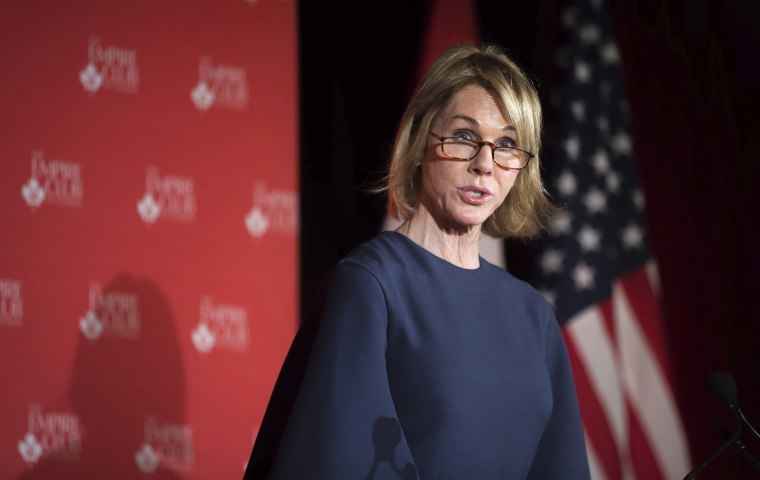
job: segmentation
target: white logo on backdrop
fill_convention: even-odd
[[[244,222],[246,228],[251,235],[256,238],[262,237],[269,232],[290,236],[296,235],[298,219],[298,195],[293,191],[270,189],[263,183],[257,183],[254,188],[252,208],[245,218]]]
[[[79,321],[79,328],[83,335],[90,341],[95,341],[103,335],[129,339],[135,339],[139,336],[140,328],[140,322],[138,296],[132,293],[112,291],[103,292],[101,284],[91,283],[89,297],[89,309]]]
[[[36,463],[42,455],[42,446],[33,433],[27,433],[23,440],[18,442],[18,451],[24,461],[28,463]]]
[[[104,330],[103,324],[92,310],[89,310],[84,316],[80,318],[79,325],[81,331],[86,339],[93,341],[98,339]]]
[[[155,471],[160,461],[159,457],[150,444],[143,443],[140,449],[135,454],[135,461],[139,469],[144,473],[151,473]]]
[[[140,81],[136,50],[113,46],[103,46],[99,38],[94,37],[89,40],[88,49],[88,62],[79,73],[79,80],[85,91],[93,95],[102,88],[119,92],[133,94],[137,93]]]
[[[215,303],[211,297],[203,296],[200,302],[199,324],[193,331],[191,335],[192,342],[198,351],[202,353],[209,353],[214,347],[233,351],[244,351],[248,346],[249,342],[248,313],[244,307],[227,304]]]
[[[149,167],[146,176],[146,192],[137,203],[137,213],[146,224],[154,224],[159,218],[169,220],[183,222],[194,222],[196,212],[196,199],[194,193],[194,182],[192,178],[169,175],[161,176],[157,168]]]
[[[206,111],[213,107],[218,107],[236,110],[245,110],[248,106],[249,94],[245,68],[239,66],[225,65],[213,65],[209,57],[202,57],[199,63],[199,81],[191,91],[190,97],[196,108],[202,111]]]
[[[44,154],[41,150],[33,150],[31,157],[31,178],[21,187],[21,195],[27,205],[34,209],[38,208],[43,202],[56,205],[70,207],[81,207],[83,201],[84,189],[81,174],[81,164],[56,159],[46,160]]]
[[[20,280],[4,279],[0,279],[0,325],[21,326],[23,321],[24,305],[23,306],[22,284]]]
[[[45,198],[45,190],[40,185],[38,181],[35,177],[31,177],[29,181],[22,186],[22,196],[25,200],[28,206],[35,208],[41,205]]]
[[[79,419],[75,414],[60,412],[44,412],[38,404],[30,404],[28,414],[28,430],[22,439],[18,443],[18,451],[23,460],[30,464],[34,464],[43,456],[53,456],[57,458],[74,461],[78,460],[81,448],[81,431]]]
[[[255,237],[261,237],[265,234],[269,227],[269,219],[263,212],[259,206],[254,206],[245,219],[245,225],[250,234]]]
[[[195,456],[192,428],[186,424],[160,423],[153,415],[145,418],[144,429],[144,440],[139,450],[135,451],[135,461],[141,471],[145,473],[152,473],[160,464],[176,470],[189,470],[194,466]]]

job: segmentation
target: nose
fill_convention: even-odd
[[[470,171],[479,175],[484,175],[488,176],[492,174],[494,169],[493,156],[493,150],[494,146],[489,142],[484,142],[475,158],[470,160],[470,164],[469,169]]]

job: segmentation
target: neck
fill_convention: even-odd
[[[479,252],[479,244],[481,229],[480,225],[460,229],[446,228],[439,226],[425,209],[421,208],[415,215],[400,225],[396,230],[433,254],[459,267],[467,269],[476,269],[480,267]]]

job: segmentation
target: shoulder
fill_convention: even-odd
[[[402,270],[404,263],[399,235],[392,232],[383,232],[375,237],[361,244],[337,263],[330,274],[330,285],[334,291],[338,286],[340,290],[352,292],[383,289],[383,285],[396,276],[398,272]]]
[[[306,312],[304,321],[309,322],[320,319],[329,304],[333,306],[353,302],[375,302],[387,296],[388,286],[394,283],[404,265],[403,255],[399,253],[401,240],[400,235],[393,232],[383,232],[375,237],[361,244],[335,264],[324,276]]]
[[[410,255],[408,240],[398,233],[389,231],[381,233],[360,245],[340,261],[337,266],[337,270],[351,270],[356,268],[361,269],[381,280],[403,269],[409,263]]]

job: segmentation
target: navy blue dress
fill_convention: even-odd
[[[479,269],[464,269],[444,261],[397,232],[384,232],[339,262],[332,275],[316,321],[304,325],[289,354],[272,397],[246,473],[246,478],[307,479],[586,479],[590,477],[573,380],[562,335],[550,305],[530,286],[481,258]]]

